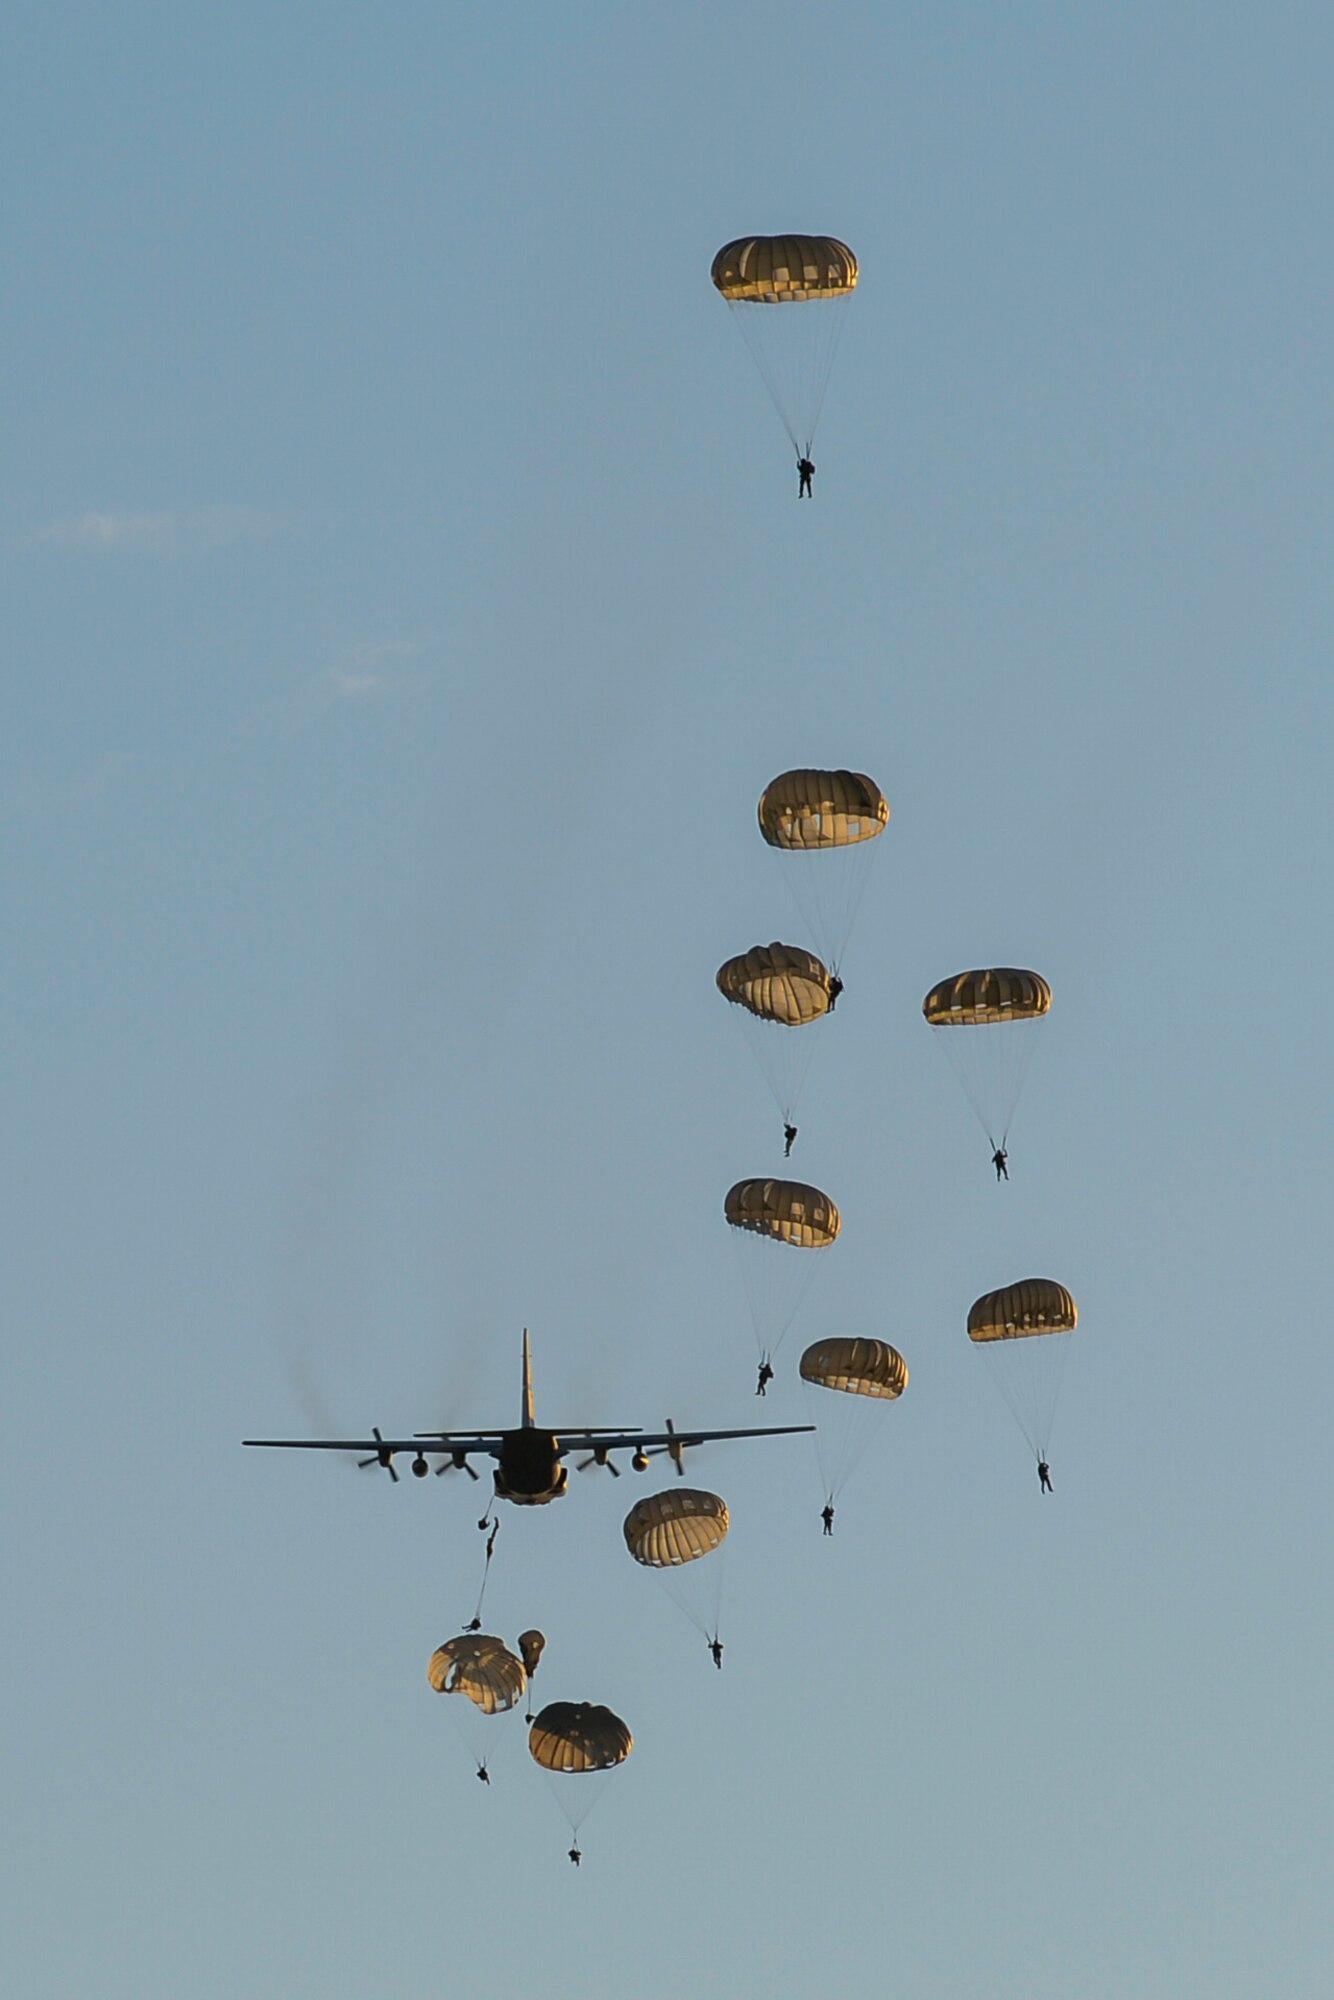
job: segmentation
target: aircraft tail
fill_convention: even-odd
[[[521,1420],[523,1428],[533,1428],[535,1423],[532,1384],[529,1333],[525,1327],[523,1334],[522,1369],[522,1415]]]

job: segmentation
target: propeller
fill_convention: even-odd
[[[480,1477],[469,1461],[466,1452],[456,1449],[436,1470],[437,1477],[456,1470],[463,1470],[473,1481]]]
[[[582,1472],[595,1468],[607,1469],[613,1477],[620,1477],[620,1470],[611,1458],[607,1447],[596,1447],[590,1457],[578,1462],[577,1469]]]
[[[663,1446],[657,1447],[648,1456],[666,1455],[670,1457],[679,1476],[684,1476],[684,1442],[675,1439],[673,1420],[669,1417],[665,1421],[665,1428],[672,1441]]]
[[[377,1443],[377,1450],[373,1456],[359,1462],[360,1469],[368,1469],[377,1465],[386,1470],[394,1483],[398,1483],[398,1473],[392,1462],[393,1453],[384,1445],[379,1427],[374,1425],[371,1432]]]

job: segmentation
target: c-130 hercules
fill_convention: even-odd
[[[684,1450],[710,1442],[792,1434],[815,1429],[810,1425],[721,1430],[675,1429],[669,1418],[665,1432],[650,1434],[637,1429],[614,1431],[594,1429],[545,1430],[537,1426],[534,1413],[529,1335],[523,1330],[521,1418],[517,1428],[461,1432],[424,1432],[405,1438],[384,1438],[376,1428],[369,1440],[243,1440],[247,1447],[305,1449],[366,1453],[363,1465],[383,1467],[396,1483],[395,1455],[412,1453],[411,1468],[415,1477],[426,1477],[430,1457],[441,1457],[436,1473],[458,1469],[479,1477],[469,1460],[476,1455],[496,1461],[493,1477],[495,1496],[519,1505],[542,1505],[565,1495],[569,1468],[561,1462],[571,1452],[588,1452],[580,1469],[598,1465],[618,1477],[620,1470],[611,1460],[613,1451],[630,1450],[633,1470],[646,1471],[653,1455],[668,1455],[682,1475]]]

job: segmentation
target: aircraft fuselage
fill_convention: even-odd
[[[568,1482],[568,1469],[561,1464],[557,1438],[553,1433],[526,1426],[503,1434],[494,1482],[496,1496],[521,1505],[544,1504],[564,1495]]]

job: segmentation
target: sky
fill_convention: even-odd
[[[3,1867],[10,1983],[25,1999],[357,1995],[379,1986],[788,2000],[872,1989],[928,2000],[1242,2000],[1325,1990],[1331,1757],[1327,1283],[1331,848],[1330,16],[1319,6],[823,5],[71,6],[55,1],[17,25],[4,85],[6,447],[0,493],[5,1296]],[[531,1327],[539,1414],[556,1425],[805,1422],[794,1361],[817,1333],[890,1339],[912,1374],[823,1536],[809,1439],[712,1448],[687,1466],[729,1501],[721,1672],[619,1535],[636,1483],[591,1473],[554,1507],[505,1513],[485,1606],[499,1631],[545,1630],[540,1697],[609,1702],[637,1739],[565,1859],[570,1830],[513,1726],[484,1792],[425,1664],[477,1601],[481,1487],[352,1472],[337,1457],[241,1451],[241,1438],[491,1426],[513,1417],[521,1328]],[[840,764],[874,775],[892,807],[806,1090],[794,1168],[837,1200],[844,1223],[756,1404],[754,1336],[720,1204],[734,1179],[781,1170],[780,1120],[712,979],[720,960],[800,924],[753,810],[777,771]],[[798,229],[845,238],[861,266],[800,507],[789,444],[707,274],[727,238]],[[997,1188],[984,1138],[919,1009],[947,972],[988,963],[1039,967],[1054,991]],[[1053,1497],[963,1331],[977,1294],[1040,1272],[1080,1302],[1052,1444]]]

